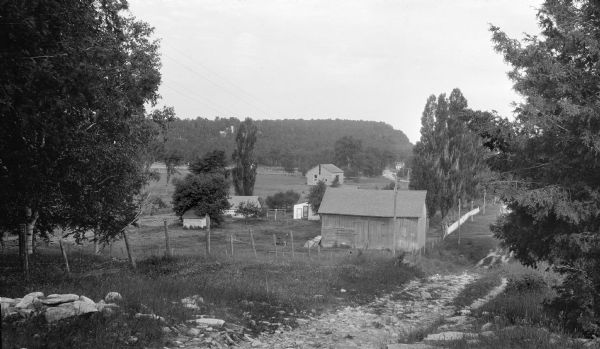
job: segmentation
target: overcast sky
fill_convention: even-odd
[[[497,111],[504,116],[511,116],[511,103],[519,99],[505,73],[510,69],[493,49],[488,29],[490,23],[500,27],[513,37],[522,38],[524,33],[538,34],[535,15],[542,0],[247,0],[130,0],[130,9],[133,15],[156,27],[156,37],[161,39],[162,68],[161,105],[174,106],[179,118],[212,117],[216,116],[263,119],[302,118],[333,118],[383,121],[405,132],[413,144],[419,139],[420,119],[426,99],[430,94],[449,93],[455,87],[460,88],[472,108]]]

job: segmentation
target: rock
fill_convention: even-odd
[[[163,322],[167,321],[162,317],[155,314],[150,314],[136,313],[134,316],[135,318],[140,319],[146,319],[157,320]]]
[[[489,331],[484,331],[480,333],[480,336],[487,338],[494,337],[495,335],[496,334],[492,331],[491,331],[487,330]]]
[[[198,319],[188,320],[188,323],[194,323],[198,325],[214,327],[222,327],[225,322],[224,320],[218,319],[205,318],[202,318]]]
[[[5,304],[13,305],[17,303],[15,299],[4,297],[0,297],[0,303]]]
[[[107,303],[122,301],[122,297],[120,293],[116,292],[108,292],[104,299]]]
[[[412,344],[389,344],[387,345],[387,349],[435,349],[440,347],[434,347],[426,344],[420,343],[416,343]]]
[[[341,288],[340,291],[342,293],[346,293],[347,291],[343,288]]]
[[[195,337],[199,335],[202,332],[199,329],[195,328],[190,328],[187,332],[186,330],[186,334],[191,337]]]
[[[97,312],[98,310],[93,302],[91,303],[83,301],[77,300],[72,303],[74,308],[77,310],[77,315],[80,315],[92,312]]]
[[[429,292],[425,291],[421,291],[421,298],[427,300],[432,298],[431,294]]]
[[[444,332],[435,334],[430,334],[423,340],[428,341],[444,341],[459,340],[464,338],[466,339],[475,337],[475,334],[471,333],[467,333],[454,331],[446,331],[448,332]]]
[[[460,310],[460,314],[464,316],[470,315],[471,314],[471,310],[467,308]]]
[[[467,316],[454,316],[452,317],[446,318],[446,321],[448,321],[459,325],[462,324],[466,323],[468,320]]]
[[[47,305],[56,305],[64,303],[72,302],[76,300],[79,300],[79,296],[75,294],[52,294],[45,298],[41,298],[40,300],[42,304]]]
[[[107,310],[113,311],[119,308],[119,307],[117,304],[113,303],[106,303],[102,300],[94,305],[96,306],[96,307],[98,311],[104,312]]]
[[[490,322],[488,322],[483,325],[482,324],[481,331],[488,331],[492,329],[493,328],[493,324]]]
[[[34,299],[36,299],[44,296],[45,295],[41,292],[34,292],[28,294],[19,301],[15,306],[17,308],[23,309],[32,306]]]
[[[85,296],[81,295],[79,298],[80,301],[88,303],[93,304],[95,305],[96,303],[91,299]]]
[[[198,310],[201,308],[197,305],[199,304],[203,304],[204,302],[203,298],[201,296],[196,295],[192,296],[181,299],[181,302],[184,307],[190,309]]]
[[[166,326],[162,327],[161,328],[161,332],[165,334],[170,334],[172,331],[170,327]]]
[[[51,307],[47,308],[44,314],[46,321],[50,323],[58,321],[65,318],[71,317],[77,315],[77,309],[70,303],[66,303],[71,306],[65,306]]]

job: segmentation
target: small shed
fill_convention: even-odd
[[[234,218],[243,218],[243,216],[235,213],[239,205],[244,202],[252,203],[256,205],[257,207],[262,208],[258,196],[231,196],[228,200],[230,208],[224,211],[224,215],[233,217]]]
[[[182,216],[183,224],[183,228],[188,228],[192,229],[197,228],[203,228],[207,227],[206,216],[200,216],[195,213],[195,209],[194,208],[186,210]]]
[[[321,224],[322,246],[329,247],[346,245],[353,248],[370,249],[389,249],[394,248],[407,251],[418,249],[425,245],[428,225],[426,208],[425,203],[426,191],[398,191],[396,198],[396,218],[394,222],[394,190],[374,190],[327,188],[318,212],[321,217]]]
[[[305,202],[294,205],[293,212],[293,219],[318,220],[320,220],[320,216],[313,211],[312,208],[308,202]]]
[[[319,181],[323,181],[327,185],[331,185],[335,180],[337,178],[339,184],[344,184],[344,174],[343,170],[332,164],[320,164],[306,171],[307,185],[316,185]]]

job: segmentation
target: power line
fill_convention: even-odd
[[[237,94],[230,89],[214,81],[205,75],[198,72],[192,68],[178,61],[172,57],[168,55],[164,54],[164,56],[173,61],[184,68],[197,75],[210,83],[215,86],[227,92],[234,97],[252,107],[264,114],[268,116],[268,113],[260,107],[246,100],[242,97]]]
[[[181,92],[187,94],[193,98],[199,98],[203,100],[207,103],[217,107],[217,108],[221,110],[225,110],[227,112],[232,115],[236,115],[239,114],[234,112],[226,106],[215,101],[202,96],[201,94],[196,95],[191,92],[188,92],[188,88],[173,81],[169,81],[169,84],[174,84],[186,92]]]
[[[206,102],[202,101],[191,96],[179,90],[178,90],[171,86],[164,84],[161,85],[166,88],[183,97],[187,98],[203,105],[211,109],[217,113],[218,114],[224,114],[222,111],[212,106]]]
[[[237,89],[244,94],[258,103],[263,103],[252,94],[236,84],[232,82],[232,81],[213,71],[205,65],[199,62],[197,58],[193,58],[186,54],[186,53],[171,45],[167,44],[167,46],[180,54],[194,64],[202,68],[208,72],[208,73],[212,74],[226,83]]]

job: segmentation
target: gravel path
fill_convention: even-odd
[[[395,342],[420,328],[426,328],[436,324],[443,318],[452,316],[456,310],[451,304],[452,299],[468,284],[477,278],[477,274],[465,273],[457,275],[435,275],[424,279],[412,281],[399,290],[377,299],[366,305],[355,307],[350,307],[305,320],[297,329],[274,334],[264,334],[251,341],[240,343],[240,348],[375,348],[386,348],[387,344]]]

